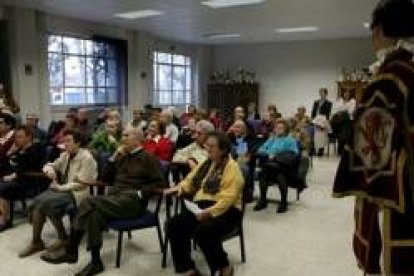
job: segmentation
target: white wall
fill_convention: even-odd
[[[303,42],[272,43],[216,46],[213,52],[213,69],[230,69],[233,73],[239,66],[255,71],[257,80],[260,84],[259,104],[262,111],[269,103],[275,103],[284,116],[291,116],[298,105],[305,105],[309,113],[313,102],[318,96],[319,87],[327,87],[330,93],[329,97],[334,100],[336,98],[337,88],[335,84],[337,80],[342,66],[358,68],[366,67],[374,60],[369,39],[347,39],[343,40],[309,41]]]
[[[143,32],[134,31],[112,26],[51,15],[32,10],[12,7],[6,7],[7,13],[7,18],[10,22],[11,46],[11,58],[13,93],[20,106],[23,117],[27,112],[35,112],[41,115],[41,123],[46,126],[51,120],[63,117],[65,110],[51,110],[49,103],[47,63],[47,43],[46,34],[50,32],[89,37],[93,35],[99,35],[128,40],[128,105],[123,107],[124,111],[124,120],[129,119],[131,107],[141,107],[147,103],[151,103],[151,86],[152,72],[150,56],[151,50],[160,49],[169,50],[174,49],[175,53],[190,55],[196,62],[194,69],[198,69],[198,55],[203,52],[204,46],[190,45],[161,40]],[[203,61],[200,65],[202,72],[210,72],[209,62]],[[33,75],[26,75],[23,68],[27,64],[32,65],[33,69]],[[197,93],[199,89],[198,79],[194,79],[194,86]],[[146,77],[142,78],[141,73],[146,73]]]

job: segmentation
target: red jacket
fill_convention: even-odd
[[[173,149],[173,145],[171,141],[167,138],[164,137],[160,137],[156,139],[146,139],[144,143],[143,147],[146,151],[155,155],[156,156],[161,160],[166,161],[170,161],[172,158]]]

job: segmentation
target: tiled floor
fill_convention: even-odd
[[[226,247],[230,260],[234,263],[236,270],[236,275],[255,276],[261,275],[296,276],[346,276],[363,275],[356,267],[351,247],[352,227],[352,199],[346,199],[340,200],[331,198],[331,189],[337,163],[336,158],[314,160],[314,168],[309,174],[309,189],[304,192],[300,201],[295,201],[295,192],[291,189],[290,194],[291,205],[288,213],[281,215],[276,213],[276,204],[270,204],[268,209],[260,212],[252,212],[253,205],[249,205],[245,220],[245,225],[247,253],[247,261],[244,265],[240,263],[240,253],[237,239],[227,242]],[[166,269],[160,269],[161,256],[159,249],[155,231],[141,231],[133,234],[132,241],[125,240],[124,252],[120,269],[114,268],[115,258],[116,234],[112,232],[105,234],[103,254],[106,270],[102,275],[174,275],[170,258]],[[37,255],[24,259],[17,258],[17,252],[28,243],[31,231],[29,225],[23,221],[16,228],[0,234],[0,276],[56,275],[57,276],[72,275],[84,266],[87,262],[89,257],[82,246],[80,261],[77,265],[65,265],[54,266],[42,262]],[[209,275],[203,257],[196,251],[194,255],[197,264],[205,275]],[[44,235],[47,242],[53,241],[54,234],[51,228],[47,227]],[[269,192],[269,197],[275,199],[279,198],[277,189],[273,188]]]

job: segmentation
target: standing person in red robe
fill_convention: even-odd
[[[367,273],[381,273],[380,255],[382,251],[383,261],[382,266],[386,275],[414,275],[414,168],[413,163],[414,151],[414,45],[410,43],[414,35],[414,4],[412,0],[382,0],[373,12],[371,27],[373,44],[379,60],[372,67],[373,79],[361,92],[354,117],[352,138],[347,143],[337,173],[333,190],[334,196],[341,197],[352,195],[356,196],[355,211],[355,228],[353,246],[359,267]],[[381,214],[383,225],[379,224]]]

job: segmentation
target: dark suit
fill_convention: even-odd
[[[321,100],[318,100],[314,102],[312,110],[312,119],[316,117],[318,115],[325,115],[328,120],[330,116],[332,107],[332,102],[331,102],[327,100],[324,101],[320,107],[320,104]]]

